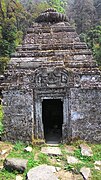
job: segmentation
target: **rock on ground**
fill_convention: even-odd
[[[27,180],[58,180],[58,179],[54,173],[56,172],[56,168],[54,166],[40,165],[40,166],[30,169],[28,173],[27,174]]]
[[[95,161],[94,165],[96,170],[99,170],[100,172],[101,168],[101,161]]]
[[[28,160],[15,158],[7,158],[6,160],[5,158],[4,165],[5,169],[13,171],[14,170],[16,170],[22,173],[22,171],[23,173],[26,168],[27,168],[27,164]]]
[[[90,147],[86,144],[82,144],[80,145],[81,151],[82,156],[93,156],[93,151],[92,153],[91,147]]]
[[[6,158],[12,149],[13,147],[13,145],[5,143],[6,142],[0,142],[0,159],[3,160]]]
[[[58,178],[62,180],[83,180],[83,179],[82,175],[78,174],[79,175],[75,174],[71,173],[73,172],[69,172],[64,170],[60,170],[60,171],[55,173]]]
[[[86,180],[90,177],[91,177],[91,173],[90,168],[82,167],[80,170],[80,171],[84,178]]]
[[[17,175],[16,178],[16,180],[23,180],[23,177],[19,175]]]
[[[61,150],[59,147],[42,147],[41,150],[42,153],[49,155],[58,156],[62,155]]]
[[[65,151],[68,153],[69,153],[73,154],[76,149],[74,146],[69,146],[69,145],[65,147]]]
[[[32,147],[28,146],[29,147],[24,148],[24,151],[28,152],[32,152]]]
[[[67,156],[67,162],[70,164],[74,164],[81,163],[81,161],[73,156]]]

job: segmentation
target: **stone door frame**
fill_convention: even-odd
[[[57,88],[59,89],[53,88],[55,89],[44,89],[38,90],[38,89],[34,91],[34,111],[33,128],[33,134],[35,139],[38,139],[45,140],[44,135],[44,128],[42,118],[42,103],[44,99],[61,99],[61,100],[63,103],[63,116],[62,133],[62,140],[63,142],[67,142],[68,140],[70,130],[69,132],[69,130],[70,126],[69,128],[70,123],[69,112],[69,91],[67,91],[67,88]]]
[[[50,68],[43,67],[36,70],[34,75],[33,78],[34,85],[33,88],[33,103],[34,109],[33,126],[32,131],[34,138],[35,139],[39,139],[44,140],[44,132],[42,118],[42,101],[45,99],[61,99],[63,102],[63,117],[62,134],[62,141],[66,143],[71,135],[70,126],[69,108],[70,110],[70,87],[73,80],[73,77],[70,72],[68,72],[65,68],[61,67],[48,67]]]

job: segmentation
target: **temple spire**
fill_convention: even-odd
[[[65,14],[59,13],[54,9],[50,8],[45,11],[41,13],[42,14],[38,16],[35,21],[39,23],[47,22],[48,24],[48,22],[53,23],[63,22],[66,21],[67,22],[68,20],[67,16]]]

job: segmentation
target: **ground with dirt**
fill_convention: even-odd
[[[69,145],[64,144],[64,145],[60,144],[55,146],[44,144],[46,145],[36,146],[37,145],[27,147],[27,145],[20,142],[18,142],[12,145],[12,144],[5,142],[0,142],[0,179],[3,180],[24,180],[26,179],[26,175],[29,171],[31,169],[35,167],[40,167],[38,166],[43,165],[52,166],[58,169],[54,172],[54,176],[55,175],[57,179],[64,180],[81,180],[85,179],[92,180],[100,180],[101,178],[101,145],[97,144],[88,144],[82,141],[77,141],[79,142],[72,143]],[[16,170],[5,169],[4,164],[5,160],[12,158],[19,159],[23,159],[28,160],[27,166],[23,173]]]

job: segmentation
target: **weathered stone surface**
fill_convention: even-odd
[[[67,162],[70,164],[75,164],[80,163],[82,162],[78,159],[72,156],[67,156]]]
[[[68,146],[70,145],[66,146],[65,151],[68,153],[73,154],[76,149],[74,146]]]
[[[0,170],[2,170],[4,166],[2,165],[0,165]]]
[[[59,147],[42,147],[41,150],[42,153],[49,155],[57,156],[61,156],[62,154],[62,153]]]
[[[5,169],[13,171],[14,170],[16,170],[20,172],[25,172],[23,171],[27,168],[27,164],[28,160],[15,158],[6,158],[4,162],[4,165]]]
[[[17,175],[16,178],[16,180],[23,180],[23,177],[21,175]]]
[[[56,12],[57,11],[53,9],[49,9],[47,10],[39,16],[36,20],[36,22],[40,23],[41,21],[41,23],[43,22],[47,22],[50,23],[48,22],[55,23],[53,22],[57,23],[55,22],[67,21],[67,17],[63,14]]]
[[[32,147],[29,146],[23,149],[25,150],[23,151],[32,152]]]
[[[33,23],[32,27],[28,29],[26,36],[25,36],[22,44],[17,48],[15,53],[13,54],[3,78],[2,83],[3,104],[5,117],[3,123],[4,121],[5,132],[3,135],[2,140],[6,140],[14,142],[17,140],[23,141],[28,143],[33,141],[33,143],[37,142],[44,143],[46,139],[45,138],[42,110],[42,102],[46,99],[60,99],[63,103],[63,122],[61,126],[62,133],[62,137],[60,138],[60,142],[69,142],[73,139],[81,139],[86,140],[92,142],[101,142],[101,74],[93,57],[91,51],[87,47],[85,43],[80,41],[79,37],[75,31],[75,29],[66,21],[65,16],[50,9],[37,18],[37,23]]]
[[[86,180],[91,176],[91,173],[90,168],[82,167],[80,170],[80,171],[84,178]]]
[[[96,170],[99,170],[100,172],[101,168],[101,161],[95,161],[94,165]]]
[[[0,144],[0,159],[3,160],[6,158],[12,149],[13,147],[13,145],[9,144],[7,144],[1,141]]]
[[[56,171],[55,167],[51,166],[44,165],[40,165],[40,166],[30,169],[28,173],[27,174],[27,180],[41,180],[39,179],[44,180],[57,180],[59,179],[55,176],[54,172],[56,172]]]
[[[82,175],[77,174],[79,175],[77,175],[72,173],[73,172],[69,172],[67,171],[62,170],[60,171],[55,173],[58,178],[62,180],[83,180],[83,179]]]
[[[95,161],[95,163],[93,164],[100,166],[101,166],[101,161]]]
[[[100,171],[101,169],[101,167],[94,165],[96,166],[94,166],[96,170]]]
[[[93,156],[93,153],[91,147],[90,147],[86,144],[82,144],[80,145],[81,151],[82,156]]]
[[[6,150],[2,150],[0,153],[2,155],[6,154],[8,151],[8,149],[4,149]]]

